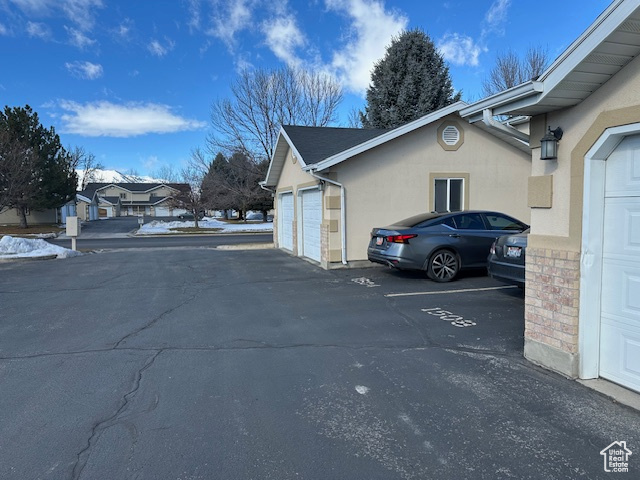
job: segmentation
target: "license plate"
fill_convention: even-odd
[[[508,257],[513,258],[517,258],[521,257],[521,247],[507,246],[506,252],[505,256]]]
[[[384,241],[384,237],[376,237],[376,244],[377,246],[381,246],[382,245]]]

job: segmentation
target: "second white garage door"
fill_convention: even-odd
[[[279,210],[279,239],[280,247],[284,248],[288,250],[293,250],[293,230],[294,210],[293,193],[285,193],[280,195]]]
[[[302,192],[300,197],[301,205],[300,211],[303,217],[299,221],[301,228],[302,237],[301,244],[302,250],[301,255],[320,262],[321,258],[321,236],[322,210],[322,193],[318,190],[308,190]]]
[[[626,138],[606,161],[606,177],[602,280],[600,347],[600,375],[640,392],[640,136]]]

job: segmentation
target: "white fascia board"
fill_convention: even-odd
[[[581,62],[589,55],[631,15],[640,5],[640,0],[616,0],[589,26],[590,27],[564,51],[539,78],[545,85],[545,92],[549,92],[556,86]]]
[[[80,194],[76,194],[76,199],[82,201],[86,203],[91,203],[92,200],[85,196]]]
[[[378,146],[436,121],[453,113],[458,112],[467,105],[464,101],[459,101],[455,103],[431,113],[400,127],[357,145],[330,157],[310,167],[304,167],[303,170],[323,171],[352,157],[367,151]]]
[[[487,109],[492,110],[498,107],[517,101],[530,98],[532,104],[536,103],[537,96],[543,91],[543,83],[541,82],[532,80],[476,102],[461,110],[460,115],[472,123],[482,120],[483,116],[482,112]]]
[[[278,154],[279,146],[282,141],[282,138],[285,138],[285,141],[288,141],[286,136],[284,134],[282,127],[281,128],[278,137],[276,141],[276,147],[273,152],[265,179],[263,182],[265,186],[273,186],[277,185],[277,178],[275,184],[271,178],[273,168],[276,161],[276,157]],[[284,164],[284,160],[283,158],[280,168]],[[281,171],[277,172],[279,178]]]
[[[304,160],[296,148],[294,144],[288,136],[286,132],[282,127],[281,129],[281,134],[286,140],[290,148],[292,149],[293,153],[297,159],[300,163],[301,167],[306,167],[306,162],[305,164]]]

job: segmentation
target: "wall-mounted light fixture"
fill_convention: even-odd
[[[541,160],[550,160],[557,159],[558,145],[558,141],[562,138],[563,134],[563,130],[559,127],[553,130],[548,126],[548,131],[541,140],[541,154],[540,156]]]

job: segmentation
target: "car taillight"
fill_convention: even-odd
[[[490,254],[495,255],[496,251],[495,253],[496,241],[494,241],[491,246],[490,250]]]
[[[409,234],[405,235],[401,235],[387,236],[386,239],[388,243],[399,243],[408,244],[410,239],[418,236],[415,234]]]

